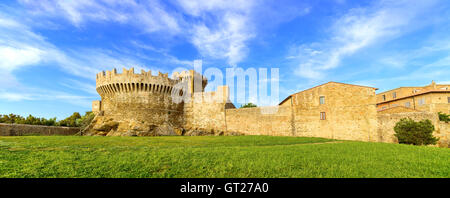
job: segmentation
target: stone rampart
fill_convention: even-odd
[[[14,136],[35,135],[73,135],[77,134],[80,130],[79,128],[75,127],[71,127],[49,126],[36,125],[16,124],[10,124],[0,123],[0,136]]]

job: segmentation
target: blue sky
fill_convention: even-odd
[[[439,83],[450,84],[450,3],[446,0],[395,0],[373,1],[328,0],[294,1],[242,0],[231,1],[219,0],[169,0],[165,1],[149,0],[100,0],[96,1],[80,0],[20,0],[16,1],[2,0],[0,6],[0,114],[10,113],[63,118],[75,111],[82,112],[90,110],[92,100],[98,100],[99,96],[95,91],[95,73],[114,68],[131,67],[149,69],[153,71],[170,72],[177,67],[192,68],[194,60],[202,59],[204,68],[217,67],[225,71],[226,67],[259,68],[279,67],[280,100],[291,94],[328,81],[334,81],[378,87],[380,92],[401,86],[420,86],[428,84],[433,80]]]

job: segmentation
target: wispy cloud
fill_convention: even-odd
[[[53,64],[59,67],[68,74],[93,79],[96,73],[106,69],[110,69],[115,66],[122,66],[143,68],[144,64],[136,58],[124,55],[114,51],[95,48],[61,49],[49,42],[42,36],[33,32],[31,28],[10,16],[0,15],[0,68],[10,73],[20,67],[38,65],[44,63]]]
[[[0,99],[10,101],[25,101],[23,100],[30,101],[63,101],[75,105],[83,107],[89,107],[92,101],[98,97],[90,96],[84,96],[80,95],[70,94],[63,92],[44,90],[40,90],[32,89],[27,91],[29,92],[17,91],[0,91]]]
[[[222,0],[204,0],[198,1],[182,0],[178,0],[179,4],[186,13],[196,18],[201,19],[200,21],[192,24],[191,41],[203,56],[208,56],[214,58],[222,58],[228,60],[229,65],[235,65],[246,57],[248,50],[246,43],[255,36],[254,26],[252,24],[252,18],[251,13],[256,3],[254,0],[241,0],[232,3]]]
[[[303,6],[298,7],[291,5],[282,6],[271,1],[241,0],[231,2],[226,0],[175,0],[171,1],[149,0],[138,1],[130,0],[104,0],[94,1],[82,0],[76,1],[54,0],[33,1],[27,0],[18,0],[21,4],[28,8],[29,13],[42,19],[48,18],[53,19],[62,17],[78,28],[82,28],[92,22],[110,22],[130,25],[145,33],[158,33],[164,40],[171,36],[176,36],[186,39],[196,48],[203,58],[226,60],[231,65],[235,65],[245,59],[249,52],[248,43],[258,35],[258,26],[264,26],[275,23],[280,23],[287,18],[291,19],[297,16],[309,13],[309,7]],[[270,20],[261,16],[265,14],[269,15]],[[275,10],[269,9],[276,6]]]
[[[129,23],[138,26],[142,26],[142,29],[146,32],[154,32],[159,31],[172,32],[177,33],[180,29],[175,13],[170,13],[157,1],[150,0],[146,1],[122,0],[118,1],[112,0],[101,0],[97,1],[83,0],[72,1],[60,0],[44,0],[40,1],[26,0],[19,0],[19,2],[27,7],[30,13],[37,16],[52,17],[63,17],[69,21],[75,26],[80,27],[89,22],[93,22],[102,21],[106,22]]]
[[[130,24],[147,33],[162,32],[164,36],[171,35],[180,35],[187,38],[199,51],[204,57],[226,59],[231,64],[235,64],[240,61],[245,57],[247,49],[245,43],[253,37],[252,33],[249,29],[251,26],[249,13],[254,0],[248,0],[232,3],[223,0],[205,1],[201,0],[197,1],[188,1],[180,0],[176,2],[180,5],[180,10],[172,9],[167,9],[165,3],[155,0],[133,1],[134,0],[120,1],[103,0],[99,1],[87,1],[83,0],[77,1],[53,0],[38,1],[20,0],[20,2],[28,8],[30,13],[37,16],[46,17],[58,17],[62,16],[69,21],[76,27],[83,27],[86,23],[93,22],[113,22]],[[194,19],[185,19],[182,15],[189,16]],[[147,46],[140,44],[141,48]]]
[[[60,83],[62,85],[73,90],[80,90],[93,96],[97,96],[99,94],[96,92],[96,88],[95,83],[82,82],[82,81],[71,79],[66,79],[65,81]]]
[[[184,11],[188,14],[199,20],[192,24],[191,41],[203,56],[222,59],[226,59],[231,66],[236,66],[236,64],[245,59],[249,52],[248,43],[258,35],[260,30],[265,26],[271,26],[309,13],[310,8],[307,6],[290,5],[286,0],[284,7],[269,1],[245,0],[240,0],[231,2],[224,0],[199,0],[195,1],[189,0],[178,0]]]
[[[57,98],[72,97],[72,99],[86,99],[86,96],[78,96],[61,92],[56,92],[44,89],[35,88],[22,85],[16,78],[14,72],[23,67],[35,66],[44,64],[53,65],[69,75],[81,77],[88,82],[93,82],[96,73],[100,71],[123,66],[129,67],[134,66],[138,69],[147,69],[142,62],[132,57],[125,56],[116,52],[99,49],[93,49],[83,48],[76,50],[62,50],[46,40],[43,36],[33,32],[31,28],[10,16],[0,13],[0,68],[2,71],[0,74],[0,98],[13,101],[22,100],[48,100]],[[84,105],[88,104],[85,100],[76,104]],[[88,93],[93,93],[95,86],[92,91],[84,91]],[[87,87],[83,87],[91,89],[91,86]]]
[[[307,44],[303,44],[295,48],[294,52],[296,55],[294,56],[299,62],[296,68],[296,74],[302,77],[313,79],[319,79],[323,78],[326,71],[340,66],[342,59],[352,55],[365,48],[374,45],[387,41],[407,33],[427,23],[423,18],[425,13],[431,12],[431,8],[436,5],[436,1],[381,1],[380,3],[376,3],[369,7],[361,8],[354,8],[350,10],[344,15],[339,17],[331,26],[329,37],[325,40],[314,43]],[[385,61],[395,64],[402,64],[395,61],[387,59]]]
[[[22,66],[33,64],[40,62],[42,57],[46,51],[42,48],[45,48],[49,46],[42,37],[34,33],[28,28],[24,25],[12,19],[8,18],[0,13],[0,68],[8,73]]]

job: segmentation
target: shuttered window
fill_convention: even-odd
[[[320,120],[326,120],[326,113],[324,112],[320,112]]]

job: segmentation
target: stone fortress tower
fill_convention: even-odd
[[[96,89],[101,97],[101,101],[93,101],[93,111],[96,115],[92,123],[84,132],[85,135],[131,136],[177,135],[181,135],[185,131],[183,127],[186,121],[184,112],[186,107],[185,102],[181,100],[182,95],[190,101],[195,92],[203,92],[207,84],[207,79],[193,70],[189,71],[184,71],[180,73],[174,72],[172,78],[169,78],[167,73],[163,74],[159,72],[157,76],[152,76],[151,71],[146,72],[142,69],[140,74],[136,74],[133,67],[129,71],[124,68],[122,73],[117,73],[116,69],[109,71],[104,71],[97,74],[96,79]],[[196,81],[199,85],[194,87]]]

